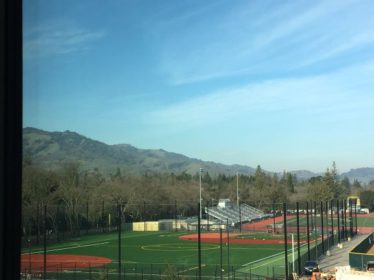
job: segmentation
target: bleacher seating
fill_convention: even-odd
[[[205,212],[212,218],[216,219],[220,222],[224,224],[228,222],[231,226],[242,222],[249,222],[253,220],[262,219],[272,215],[266,214],[260,210],[249,205],[244,203],[240,205],[240,209],[236,204],[233,204],[227,199],[223,200],[220,200],[219,204],[215,207],[206,207]]]

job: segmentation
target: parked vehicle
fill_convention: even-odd
[[[304,267],[304,274],[307,275],[312,275],[313,272],[319,272],[320,270],[319,266],[317,261],[311,260],[310,261],[306,261]]]
[[[374,261],[368,261],[367,264],[367,271],[373,271],[374,273]]]

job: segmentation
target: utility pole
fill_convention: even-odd
[[[237,206],[239,209],[239,198],[238,183],[239,179],[238,172],[236,172],[237,178]]]
[[[202,201],[202,191],[201,186],[202,176],[203,168],[200,168],[200,182],[199,186],[200,184],[199,193],[199,205],[200,205],[199,209],[200,207],[199,212],[200,212],[199,215],[200,219],[202,219],[202,207],[201,209]]]

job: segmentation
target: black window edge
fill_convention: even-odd
[[[22,173],[22,0],[6,0],[0,2],[0,63],[1,67],[0,74],[0,189],[0,279],[20,279],[20,252],[21,222],[21,195]]]

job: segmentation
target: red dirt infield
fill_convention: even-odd
[[[284,240],[275,240],[277,239],[272,240],[252,239],[235,239],[236,236],[241,235],[240,233],[230,233],[229,236],[229,243],[232,244],[284,244]],[[220,243],[220,234],[218,233],[202,233],[201,236],[201,240],[202,242],[211,243]],[[184,235],[178,237],[182,240],[198,241],[198,235],[196,234],[187,234],[189,235]],[[222,233],[222,242],[225,243],[227,242],[227,237],[226,233]],[[292,241],[288,241],[289,244]]]
[[[46,270],[50,272],[56,271],[69,270],[79,268],[99,267],[111,263],[112,261],[111,259],[104,257],[77,255],[50,254],[49,254],[46,254],[46,264],[47,262]],[[27,271],[31,268],[33,272],[39,271],[43,271],[44,267],[44,254],[25,254],[21,256],[21,271]]]

